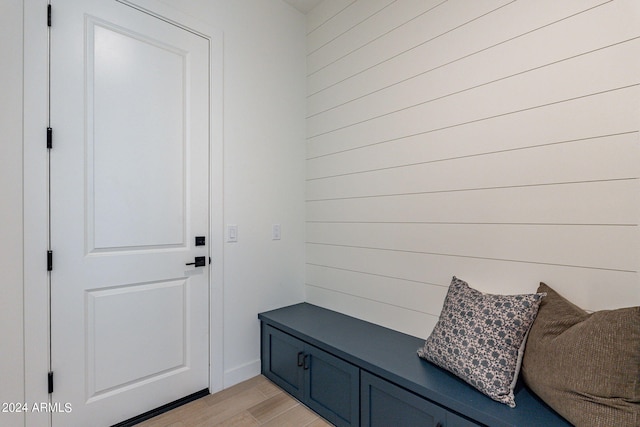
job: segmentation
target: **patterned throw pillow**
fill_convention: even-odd
[[[515,407],[514,389],[518,376],[527,334],[537,314],[540,303],[544,293],[517,295],[499,295],[485,294],[469,287],[466,282],[453,277],[438,322],[422,348],[417,351],[419,356],[453,373],[496,401]]]

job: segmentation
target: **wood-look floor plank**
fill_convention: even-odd
[[[265,394],[266,397],[271,397],[283,392],[284,391],[261,375],[255,378],[261,379],[261,381],[257,382],[256,388],[258,388],[261,392]]]
[[[306,426],[304,427],[331,427],[332,425],[319,416],[318,418]]]
[[[245,411],[217,425],[219,427],[259,427],[260,423],[248,412]]]
[[[265,423],[300,404],[294,400],[289,396],[283,393],[279,393],[260,403],[249,409],[248,412],[257,420],[261,423]]]
[[[211,405],[199,414],[194,414],[194,417],[189,416],[193,421],[192,425],[206,427],[219,424],[260,403],[264,400],[264,396],[259,390],[252,388],[237,394],[229,398]],[[202,399],[207,399],[207,397]]]
[[[302,405],[298,404],[292,408],[267,422],[262,426],[269,427],[298,427],[305,426],[319,419],[317,415]]]
[[[139,427],[257,427],[263,426],[276,427],[326,427],[331,425],[267,379],[260,375],[217,393],[202,398],[138,424]]]

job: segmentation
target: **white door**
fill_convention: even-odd
[[[138,415],[185,396],[209,388],[209,189],[209,47],[206,39],[113,0],[53,0],[52,4],[51,55],[51,126],[53,130],[53,147],[50,153],[51,248],[53,252],[53,269],[51,273],[51,362],[54,380],[53,401],[53,427],[108,426]],[[188,265],[197,257],[204,257],[205,266]],[[196,236],[205,236],[205,246],[195,244]]]

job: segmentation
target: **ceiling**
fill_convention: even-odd
[[[292,6],[301,12],[306,14],[324,0],[282,0],[284,1]]]

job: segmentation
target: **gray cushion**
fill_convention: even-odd
[[[523,361],[522,373],[526,384],[551,407],[576,426],[640,427],[640,306],[588,313],[571,303],[542,282],[537,291],[548,293],[541,305],[538,316],[531,329]]]
[[[515,407],[514,390],[518,375],[527,333],[536,316],[540,302],[544,294],[502,295],[485,294],[469,287],[465,282],[453,276],[438,322],[422,348],[418,352],[419,356],[455,374],[488,396],[511,407]]]

